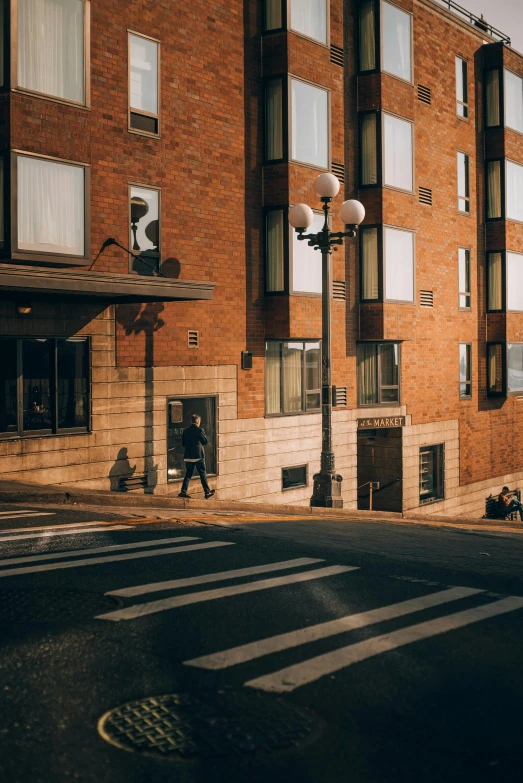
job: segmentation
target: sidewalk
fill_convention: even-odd
[[[136,514],[140,509],[149,517],[157,512],[164,518],[194,519],[202,522],[232,524],[244,522],[254,523],[283,521],[291,519],[309,521],[327,521],[373,523],[385,522],[408,527],[413,525],[434,528],[457,528],[469,530],[523,533],[523,523],[519,522],[451,516],[429,516],[407,512],[406,514],[348,509],[326,509],[292,505],[251,503],[243,501],[197,500],[186,500],[175,496],[80,490],[72,486],[43,486],[0,479],[0,503],[70,505],[97,507],[109,507],[113,513]]]

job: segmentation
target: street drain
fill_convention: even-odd
[[[33,588],[19,589],[0,589],[0,622],[22,623],[27,622],[63,622],[95,617],[99,613],[105,610],[110,610],[122,605],[121,601],[100,594],[80,591]]]
[[[247,691],[200,692],[196,693],[169,694],[133,701],[107,712],[99,721],[98,731],[106,741],[122,749],[157,757],[176,759],[211,758],[249,754],[257,756],[281,750],[297,748],[318,738],[323,725],[322,720],[312,713],[265,694]]]

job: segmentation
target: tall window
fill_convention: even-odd
[[[502,217],[502,197],[501,174],[501,160],[487,161],[487,219],[496,219]]]
[[[384,267],[385,289],[384,296],[385,300],[407,301],[414,302],[414,234],[409,231],[388,227],[384,227]]]
[[[291,78],[291,154],[292,160],[328,170],[329,164],[329,94],[326,90],[296,79]]]
[[[361,277],[361,298],[364,300],[378,300],[380,296],[379,285],[379,260],[378,231],[378,227],[361,227],[360,232]]]
[[[457,115],[464,118],[468,118],[469,114],[468,99],[468,62],[460,57],[455,57],[456,75],[456,111]]]
[[[268,210],[265,217],[265,228],[266,288],[266,292],[283,292],[285,288],[285,233],[287,226],[284,227],[285,222],[283,209]]]
[[[85,80],[85,48],[84,43],[86,15],[88,11],[88,4],[82,0],[17,0],[17,63],[18,71],[17,86],[33,91],[76,103],[84,104],[86,99]]]
[[[322,263],[321,254],[305,241],[300,241],[296,232],[290,227],[292,246],[292,292],[321,294],[322,290]],[[317,233],[321,231],[324,225],[325,219],[323,214],[314,213],[314,217],[313,222],[308,230],[311,233]]]
[[[280,77],[267,81],[265,88],[265,156],[267,160],[282,160],[284,156],[283,143],[283,79]]]
[[[299,341],[292,340],[288,341],[266,341],[265,384],[266,414],[270,415],[283,414],[295,414],[303,412],[319,410],[321,405],[321,351],[319,341]]]
[[[290,0],[290,29],[327,45],[327,0]]]
[[[42,253],[59,256],[86,257],[86,208],[87,178],[88,170],[83,166],[36,157],[14,154],[13,160],[16,173],[17,188],[15,201],[17,237],[13,253]]]
[[[359,68],[361,72],[376,70],[376,49],[375,32],[376,28],[375,9],[375,0],[362,0],[360,4],[359,15]]]
[[[384,139],[383,160],[384,171],[383,176],[383,184],[409,191],[413,191],[413,127],[412,123],[394,116],[383,113],[383,135]]]
[[[131,270],[142,275],[153,275],[159,268],[160,262],[159,191],[131,185],[129,189],[130,199],[130,244],[133,252],[141,258],[131,258]]]
[[[516,393],[521,394],[523,391],[523,343],[507,343],[507,389],[508,393]]]
[[[435,502],[444,498],[444,444],[420,447],[420,504]]]
[[[505,188],[506,218],[518,221],[523,222],[523,166],[506,159],[505,170],[506,183]]]
[[[462,152],[457,152],[457,159],[458,187],[458,211],[465,213],[470,213],[470,185],[469,162],[469,156]]]
[[[459,309],[470,309],[471,303],[470,269],[470,249],[458,248],[458,265],[459,271],[458,275],[459,279]]]
[[[382,70],[412,83],[411,46],[411,15],[400,9],[396,6],[382,0],[381,10],[382,16],[381,23],[382,45]]]
[[[130,128],[154,135],[159,133],[159,43],[143,36],[129,33],[129,124]]]
[[[499,252],[490,252],[487,257],[487,309],[490,311],[501,311],[503,308],[503,283],[502,254]]]
[[[65,432],[86,431],[89,421],[89,344],[86,338],[54,339],[30,338],[10,338],[0,340],[0,348],[2,355],[2,368],[0,372],[0,437],[43,435]]]
[[[500,112],[500,73],[498,69],[486,71],[485,76],[485,100],[486,108],[485,121],[486,127],[493,127],[501,125]]]
[[[212,475],[217,473],[217,456],[216,397],[182,397],[168,400],[167,459],[167,478],[168,482],[180,480],[185,476],[184,449],[182,442],[183,430],[191,425],[191,415],[195,413],[199,414],[201,418],[201,425],[204,430],[208,440],[208,444],[205,449],[205,457],[207,473]]]
[[[460,399],[465,398],[470,398],[472,393],[471,372],[471,345],[467,343],[459,343],[459,395]]]
[[[504,69],[504,96],[505,118],[505,127],[513,129],[523,134],[523,79],[507,69]]]
[[[504,352],[505,346],[499,343],[487,344],[487,394],[495,396],[499,396],[504,394]]]
[[[373,405],[390,405],[399,404],[399,368],[400,356],[399,343],[359,343],[357,347],[357,376],[358,406]]]
[[[378,184],[378,146],[377,113],[373,112],[371,113],[364,113],[360,115],[360,185],[374,185]]]
[[[523,312],[523,254],[506,251],[506,294],[507,310]]]

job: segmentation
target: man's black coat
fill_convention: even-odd
[[[203,446],[207,445],[208,441],[203,428],[199,427],[193,423],[188,428],[183,431],[182,438],[182,444],[184,447],[184,459],[204,459],[204,451]]]

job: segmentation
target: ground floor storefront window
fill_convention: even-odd
[[[183,479],[185,472],[185,467],[183,459],[184,451],[182,444],[182,431],[191,425],[191,414],[198,414],[201,418],[201,426],[204,430],[208,440],[208,445],[204,447],[207,474],[212,475],[217,474],[216,443],[216,397],[188,397],[186,398],[173,398],[168,400],[167,449],[167,463],[168,481],[174,481]]]
[[[85,338],[58,339],[50,338],[1,338],[0,346],[0,437],[33,436],[87,431],[89,426],[89,340]]]

